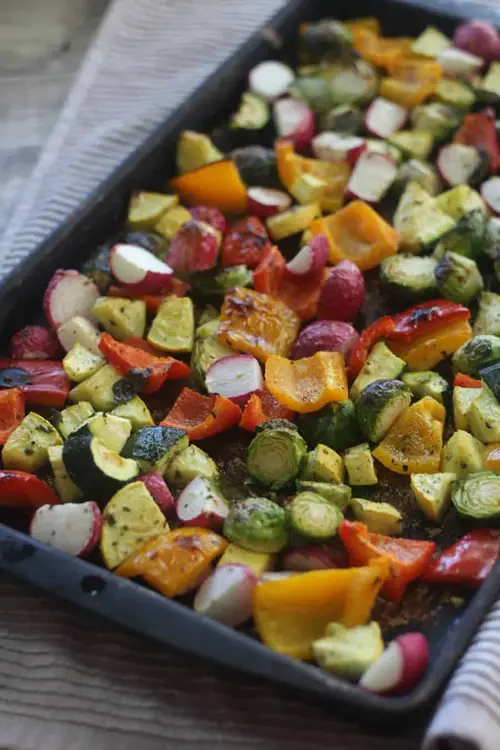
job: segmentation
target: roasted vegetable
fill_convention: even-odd
[[[321,496],[312,492],[306,491],[296,495],[287,507],[287,518],[292,528],[302,536],[308,539],[319,541],[326,540],[334,536],[343,518],[342,514],[336,506]]]
[[[453,484],[456,479],[456,474],[449,472],[430,474],[413,473],[411,477],[410,483],[416,499],[417,503],[426,516],[435,521],[440,521],[451,505],[451,493]]]
[[[483,211],[479,210],[474,210],[458,221],[456,227],[449,232],[440,240],[433,253],[433,257],[440,261],[446,252],[453,252],[471,259],[476,260],[482,254],[485,242],[486,218]]]
[[[465,305],[478,296],[483,287],[483,279],[474,260],[454,252],[446,252],[435,270],[435,275],[439,291],[446,298]]]
[[[217,482],[219,477],[219,472],[216,464],[208,454],[196,445],[192,444],[175,454],[169,462],[164,473],[165,479],[169,482],[179,487],[183,487],[197,477],[203,477],[213,482]]]
[[[484,471],[470,474],[465,478],[455,483],[452,492],[452,502],[458,513],[464,518],[482,522],[488,522],[497,519],[500,514],[500,477],[496,472]]]
[[[389,292],[407,300],[420,300],[436,296],[438,290],[435,275],[438,262],[435,258],[427,256],[421,257],[410,254],[399,253],[391,257],[385,259],[380,266],[380,280]]]
[[[476,377],[479,375],[481,369],[500,361],[500,337],[492,335],[479,335],[463,344],[455,353],[452,359],[453,369],[455,373],[460,372]]]
[[[412,397],[411,391],[401,380],[375,380],[362,390],[355,406],[358,422],[366,438],[375,443],[380,442],[403,411],[409,407]]]
[[[314,64],[346,57],[352,48],[352,36],[347,26],[341,22],[333,19],[324,19],[310,24],[301,31],[299,39],[299,56],[302,64]]]
[[[190,172],[211,162],[217,161],[223,158],[223,154],[214,146],[209,137],[203,134],[190,131],[183,131],[180,136],[177,146],[177,152],[176,159],[177,167],[180,173]]]
[[[299,473],[307,452],[306,444],[293,425],[283,420],[265,423],[257,428],[257,433],[248,447],[247,470],[252,477],[273,489],[278,489],[284,486],[297,477]]]
[[[251,551],[263,553],[277,553],[287,544],[288,536],[285,511],[277,504],[265,498],[252,497],[245,500],[234,503],[231,507],[224,523],[224,535],[232,542]]]
[[[379,624],[374,622],[352,628],[347,628],[336,622],[332,622],[327,626],[324,636],[314,642],[312,648],[315,660],[323,669],[350,680],[358,680],[369,666],[375,662],[382,654],[384,649],[384,644]]]
[[[356,417],[353,401],[346,400],[338,403],[329,403],[320,410],[310,414],[302,414],[299,418],[298,425],[300,432],[310,447],[314,447],[319,443],[323,444],[338,452],[357,444],[361,438],[361,432]]]
[[[2,449],[2,464],[7,469],[17,469],[29,472],[35,472],[49,461],[48,452],[48,447],[61,445],[62,441],[58,432],[47,420],[35,412],[29,412],[22,421],[9,435]]]
[[[187,448],[189,441],[187,434],[181,429],[163,426],[141,428],[135,432],[127,442],[123,450],[123,455],[127,458],[136,460],[144,472],[157,471],[163,474],[172,460],[179,454]]]
[[[334,450],[322,444],[318,444],[307,456],[301,472],[301,479],[323,482],[332,482],[340,484],[343,480],[344,469],[342,457]]]
[[[353,498],[350,503],[350,507],[356,519],[366,525],[369,532],[378,533],[388,535],[400,535],[402,531],[402,526],[403,518],[400,512],[389,503],[378,501],[373,501],[362,498]]]

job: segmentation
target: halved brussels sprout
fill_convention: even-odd
[[[257,432],[248,449],[247,464],[248,473],[255,479],[273,489],[278,489],[284,486],[297,477],[307,453],[307,446],[304,440],[295,429],[290,428],[286,420],[276,420],[274,424],[268,422],[266,428]]]
[[[232,542],[245,549],[261,553],[277,553],[286,545],[288,538],[286,515],[284,509],[276,503],[266,498],[255,497],[246,499],[235,503],[231,506],[224,523],[223,534]]]
[[[475,261],[455,252],[446,252],[436,268],[435,273],[438,289],[444,297],[452,301],[463,304],[467,304],[477,296],[483,288],[483,280]]]

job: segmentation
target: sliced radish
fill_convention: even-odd
[[[441,148],[438,155],[436,164],[441,177],[449,186],[456,186],[467,183],[481,164],[482,158],[478,149],[472,146],[456,143],[452,143]]]
[[[419,682],[427,668],[429,660],[429,646],[427,640],[423,634],[416,632],[411,632],[400,636],[390,643],[378,660],[373,663],[363,675],[359,684],[366,689],[376,693],[392,694],[406,692]]]
[[[396,160],[388,155],[371,151],[365,151],[358,160],[350,177],[346,190],[348,198],[357,198],[370,203],[378,203],[384,196],[396,178],[398,167]]]
[[[403,128],[408,116],[408,110],[399,105],[381,97],[377,97],[366,110],[364,123],[368,132],[378,138],[384,139],[389,137],[399,130]]]
[[[298,150],[303,150],[309,147],[315,132],[315,124],[314,113],[303,101],[289,97],[277,100],[273,108],[273,115],[276,129],[279,137],[290,139]]]
[[[82,503],[67,503],[59,505],[45,505],[38,508],[32,519],[30,527],[30,535],[35,539],[74,556],[82,556],[90,553],[99,541],[102,523],[101,511],[94,501]]]
[[[138,245],[120,243],[113,246],[110,253],[110,267],[114,276],[120,284],[130,290],[141,294],[161,292],[167,288],[174,271],[164,262],[158,258],[154,254]]]
[[[458,47],[482,58],[489,61],[500,59],[500,39],[497,31],[494,25],[490,22],[479,20],[473,20],[461,24],[456,30],[453,39],[454,44]]]
[[[252,187],[247,190],[248,212],[261,217],[268,217],[284,211],[290,208],[292,201],[291,196],[280,190],[262,187]]]
[[[322,232],[313,237],[307,245],[303,246],[294,258],[286,264],[286,270],[293,275],[301,276],[322,270],[326,266],[329,253],[329,244],[327,238]]]
[[[53,332],[46,328],[41,326],[25,326],[14,334],[11,340],[11,357],[14,359],[50,359],[55,357],[59,350],[59,343]]]
[[[359,157],[366,148],[366,143],[365,139],[357,136],[326,131],[312,138],[312,149],[314,154],[318,159],[335,163],[340,163],[347,160],[352,167]]]
[[[175,503],[174,498],[160,472],[151,472],[140,477],[138,480],[143,482],[156,503],[165,515],[172,515],[175,509]]]
[[[244,564],[229,563],[218,566],[199,588],[194,599],[193,606],[194,610],[230,627],[235,627],[242,624],[252,616],[252,602],[254,590],[257,584],[257,576]]]
[[[272,571],[264,573],[258,581],[263,582],[275,580],[282,580],[290,577],[294,575],[297,575],[297,571]]]
[[[55,273],[49,283],[44,295],[43,305],[45,315],[51,327],[58,328],[71,318],[77,315],[93,319],[92,310],[95,302],[100,295],[99,289],[92,280],[75,270],[67,270],[59,269]]]
[[[237,354],[224,357],[211,364],[206,374],[205,382],[208,393],[215,393],[230,399],[239,405],[244,405],[252,393],[264,388],[264,381],[260,364],[256,358],[249,354]]]
[[[500,177],[492,177],[484,182],[481,186],[480,192],[483,199],[491,210],[496,214],[500,214]]]
[[[310,545],[296,548],[286,553],[283,559],[283,565],[290,571],[298,572],[345,567],[346,559],[342,555],[335,556],[324,547],[317,545]]]
[[[211,482],[204,477],[199,476],[194,479],[184,488],[177,501],[176,510],[179,520],[187,525],[215,528],[222,524],[228,513],[228,506],[225,500],[215,489]]]
[[[269,101],[273,101],[287,93],[289,87],[295,78],[295,74],[291,68],[279,61],[269,60],[259,64],[251,70],[249,77],[249,85],[251,92]]]
[[[68,352],[78,343],[97,356],[101,354],[99,348],[100,334],[96,326],[86,318],[79,316],[74,316],[57,329],[57,336],[62,347]]]
[[[484,63],[482,58],[464,50],[453,47],[449,47],[441,52],[437,57],[437,59],[446,77],[469,77],[473,76],[480,71]]]

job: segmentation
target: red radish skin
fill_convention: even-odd
[[[236,627],[242,624],[250,618],[252,613],[252,603],[254,591],[257,584],[257,577],[247,566],[235,563],[229,563],[218,566],[199,588],[193,603],[193,607],[196,612],[203,614],[229,627]]]
[[[139,294],[159,293],[168,288],[173,272],[169,266],[149,251],[137,245],[120,243],[113,246],[110,253],[110,268],[115,278],[122,287]]]
[[[57,336],[60,343],[64,350],[68,352],[78,343],[96,355],[101,355],[99,347],[100,335],[99,331],[95,325],[86,318],[79,316],[75,316],[69,320],[57,329]]]
[[[320,320],[309,324],[302,330],[295,342],[292,351],[292,359],[300,359],[312,356],[319,351],[338,351],[347,357],[352,347],[358,341],[359,336],[355,328],[350,324],[342,321]]]
[[[176,507],[177,518],[185,525],[196,526],[215,529],[221,526],[228,513],[228,507],[226,502],[215,490],[210,481],[203,477],[198,476],[189,483],[184,489],[177,500]]]
[[[305,103],[297,99],[290,97],[277,100],[273,108],[273,114],[275,125],[279,138],[285,138],[292,141],[297,150],[302,151],[309,147],[314,136],[315,130],[315,121],[314,114]]]
[[[35,539],[55,548],[74,556],[84,556],[90,554],[94,549],[99,541],[102,525],[102,516],[98,505],[92,501],[82,503],[67,503],[55,506],[49,505],[41,506],[35,513],[30,524],[30,535]]]
[[[366,111],[365,116],[365,128],[369,133],[378,138],[384,139],[388,138],[397,131],[403,128],[408,116],[408,110],[401,106],[382,97],[377,97],[371,104]]]
[[[142,481],[162,512],[167,516],[172,516],[175,511],[175,501],[171,492],[162,476],[159,472],[151,472],[139,478],[139,481]]]
[[[492,24],[486,21],[478,20],[474,20],[459,25],[455,32],[453,39],[455,46],[481,58],[488,61],[496,60],[500,59],[500,38],[496,29]]]
[[[398,166],[396,160],[386,154],[365,150],[358,159],[352,172],[346,190],[346,198],[351,199],[360,199],[372,204],[378,203],[385,195],[397,176]]]
[[[286,94],[290,85],[295,80],[295,75],[292,69],[280,61],[268,60],[259,64],[252,69],[249,76],[249,89],[255,94],[270,102]]]
[[[261,187],[250,187],[247,192],[247,204],[249,213],[261,217],[268,217],[282,212],[289,209],[292,203],[291,196],[282,191],[274,189]]]
[[[322,288],[319,300],[317,314],[318,319],[322,319],[352,322],[358,314],[365,300],[365,284],[363,274],[354,263],[345,259],[335,266],[330,273]]]
[[[194,206],[188,209],[193,219],[207,223],[223,235],[227,229],[227,222],[222,212],[215,208],[202,205]]]
[[[206,222],[193,220],[185,223],[175,234],[167,254],[166,261],[173,270],[178,273],[187,273],[198,271],[208,270],[216,264],[219,251],[221,237],[219,232]]]
[[[500,177],[492,177],[484,182],[481,186],[480,192],[483,199],[489,208],[496,214],[500,214]]]
[[[467,183],[481,163],[481,156],[477,148],[459,143],[453,143],[441,148],[438,154],[436,165],[439,173],[444,182],[451,186],[456,186]]]
[[[341,163],[347,160],[350,165],[353,167],[357,160],[366,149],[366,142],[364,138],[352,135],[345,135],[329,131],[326,131],[314,137],[311,145],[314,154],[318,159],[335,163]]]
[[[254,392],[264,388],[264,379],[259,361],[250,354],[235,354],[219,359],[208,368],[205,380],[206,387],[209,393],[215,393],[230,399],[240,406],[243,406]]]
[[[10,352],[13,359],[51,359],[55,358],[59,351],[60,347],[57,339],[53,332],[46,328],[41,326],[26,326],[14,334],[11,340]]]
[[[285,554],[283,558],[283,565],[287,570],[297,572],[305,572],[315,570],[338,568],[345,567],[346,563],[345,556],[339,555],[335,556],[322,546],[309,545],[311,546],[299,547],[294,549]]]
[[[292,260],[286,264],[286,270],[295,276],[302,276],[320,271],[326,267],[329,251],[329,246],[327,238],[323,233],[319,233],[312,238],[309,244],[305,245]]]
[[[43,303],[44,313],[51,327],[56,329],[73,317],[79,315],[93,320],[92,309],[100,294],[99,289],[92,280],[75,270],[67,270],[59,269],[54,274],[45,291]]]
[[[423,634],[416,632],[410,632],[400,636],[390,643],[380,658],[369,667],[360,680],[360,686],[372,692],[387,695],[394,695],[407,692],[419,682],[427,670],[429,659],[429,643]]]

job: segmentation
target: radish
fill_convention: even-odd
[[[452,143],[441,148],[438,154],[436,164],[441,177],[449,186],[456,186],[468,183],[474,173],[482,163],[482,158],[478,149],[472,146],[456,143]]]
[[[282,580],[290,577],[297,574],[297,571],[270,571],[272,572],[267,572],[262,575],[258,581],[262,582],[277,580]]]
[[[443,71],[445,76],[452,77],[463,77],[467,78],[473,76],[479,72],[484,63],[483,59],[464,50],[453,47],[449,47],[441,52],[437,57],[437,59]]]
[[[370,203],[378,203],[384,196],[396,178],[398,167],[396,160],[388,155],[367,150],[363,153],[357,161],[349,180],[346,191],[349,198],[358,198]]]
[[[300,100],[289,97],[275,101],[273,109],[273,115],[276,129],[279,137],[288,139],[292,141],[298,150],[304,150],[308,148],[314,135],[315,127],[314,113],[305,103]]]
[[[298,572],[345,567],[345,557],[337,556],[332,555],[328,550],[321,546],[317,545],[311,545],[309,546],[299,547],[286,553],[283,559],[283,565],[290,571]]]
[[[218,527],[222,524],[228,513],[228,506],[226,501],[215,489],[210,481],[204,477],[198,475],[184,488],[177,501],[176,510],[179,520],[186,525],[214,528]]]
[[[82,346],[96,355],[100,355],[101,353],[99,348],[100,334],[96,326],[86,318],[79,316],[74,316],[58,328],[56,333],[60,343],[64,350],[68,352],[78,343]]]
[[[344,260],[337,264],[331,271],[321,290],[317,311],[317,317],[321,320],[343,321],[352,322],[356,317],[365,301],[366,291],[363,273],[352,261]]]
[[[313,237],[307,245],[304,245],[294,258],[286,264],[286,270],[290,273],[297,276],[302,276],[322,270],[326,266],[329,253],[329,246],[327,238],[322,232]]]
[[[291,68],[279,61],[269,60],[259,64],[250,71],[249,78],[249,87],[251,92],[264,99],[271,102],[287,93],[289,87],[295,78],[295,74]]]
[[[110,253],[110,267],[113,274],[120,285],[132,291],[142,294],[161,292],[167,288],[174,271],[164,262],[158,258],[154,254],[138,245],[119,243],[112,247]]]
[[[390,643],[383,653],[367,670],[363,675],[359,684],[366,689],[375,693],[393,694],[407,692],[421,679],[427,668],[429,660],[429,646],[427,640],[423,634],[416,632],[410,632],[398,637]]]
[[[289,209],[292,203],[291,196],[280,190],[262,187],[250,187],[247,192],[247,200],[248,212],[260,217],[267,217],[280,213]]]
[[[202,205],[189,207],[189,212],[193,218],[193,219],[207,223],[222,234],[224,234],[227,229],[227,222],[222,212],[215,208]]]
[[[384,139],[388,138],[403,127],[408,116],[408,110],[401,106],[382,97],[377,97],[366,110],[364,123],[367,131],[374,136],[378,138]]]
[[[92,280],[75,270],[67,270],[59,269],[55,273],[49,283],[45,292],[43,301],[44,313],[51,327],[56,329],[73,317],[77,315],[93,319],[92,310],[95,302],[100,296],[99,289]]]
[[[260,364],[256,358],[249,354],[236,354],[223,357],[212,364],[207,371],[205,381],[206,387],[209,393],[215,393],[230,399],[239,405],[244,405],[252,393],[264,388],[264,381]]]
[[[461,24],[456,30],[453,39],[455,46],[472,54],[489,61],[500,59],[500,38],[494,25],[486,21],[478,20],[474,20]]]
[[[257,578],[251,569],[242,564],[229,563],[218,566],[199,588],[195,596],[193,604],[194,610],[230,627],[235,627],[242,624],[252,616],[252,602],[254,590],[257,584]]]
[[[35,539],[55,548],[74,556],[81,556],[89,554],[95,547],[99,541],[102,523],[101,511],[94,501],[80,503],[67,503],[59,505],[44,505],[37,509],[32,519],[30,527],[30,535]]]
[[[325,131],[314,137],[312,141],[312,149],[314,154],[318,159],[335,163],[340,163],[347,160],[352,167],[366,148],[366,143],[365,139],[358,136]]]
[[[139,481],[143,482],[149,492],[161,510],[166,515],[172,515],[175,509],[175,502],[172,494],[160,472],[151,472],[140,477],[139,476]]]
[[[500,177],[492,177],[485,181],[481,186],[480,192],[483,199],[490,209],[495,213],[500,215]]]
[[[295,360],[305,358],[312,356],[319,351],[334,351],[342,353],[346,358],[352,347],[358,341],[359,336],[355,328],[347,322],[331,320],[319,320],[307,325],[300,333],[293,346],[292,351],[291,358]]]
[[[12,359],[50,359],[56,356],[59,350],[59,343],[53,332],[42,326],[26,326],[14,334],[11,340],[11,345],[10,350]]]
[[[196,271],[208,270],[216,264],[222,235],[212,226],[204,221],[193,220],[187,222],[180,227],[175,234],[168,250],[166,259],[173,270],[180,273],[190,273]]]

